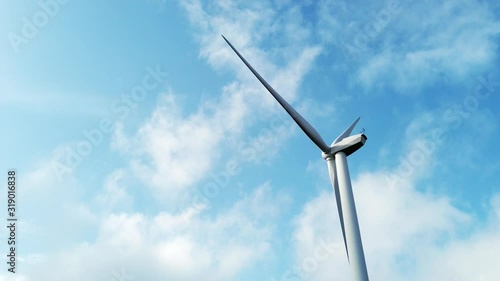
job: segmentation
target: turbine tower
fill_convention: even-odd
[[[222,34],[223,38],[241,60],[287,112],[307,136],[319,147],[322,152],[322,157],[326,160],[331,182],[334,191],[347,257],[350,265],[353,281],[369,281],[368,276],[358,221],[355,204],[346,157],[354,152],[364,145],[367,138],[363,133],[351,136],[350,135],[355,126],[359,120],[358,118],[341,134],[336,138],[330,146],[327,145],[316,130],[291,106],[274,90],[232,45]]]

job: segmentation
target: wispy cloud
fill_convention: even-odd
[[[443,72],[456,82],[489,68],[496,54],[499,25],[493,6],[486,2],[468,1],[445,1],[437,4],[430,1],[405,1],[396,0],[383,3],[379,2],[364,1],[363,5],[341,1],[334,2],[324,1],[318,5],[318,15],[320,26],[318,31],[326,45],[335,45],[345,56],[344,60],[357,68],[354,83],[360,83],[366,91],[390,89],[400,94],[414,94],[424,87],[434,84]]]
[[[383,86],[391,87],[401,94],[414,93],[424,86],[434,84],[439,77],[439,73],[446,72],[454,81],[459,81],[491,66],[492,59],[496,57],[497,44],[496,39],[499,34],[499,24],[489,7],[474,1],[448,1],[442,2],[430,9],[426,2],[408,3],[403,4],[408,5],[398,23],[393,25],[380,51],[376,52],[361,65],[358,72],[359,80],[366,89]],[[421,14],[427,14],[423,20]]]

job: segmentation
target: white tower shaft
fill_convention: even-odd
[[[351,183],[347,162],[346,155],[344,152],[339,152],[335,154],[335,160],[341,201],[346,240],[348,250],[349,260],[352,276],[354,281],[369,281],[362,243],[360,231]]]

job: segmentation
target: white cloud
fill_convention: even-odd
[[[109,175],[104,184],[103,192],[97,195],[96,198],[97,203],[101,206],[102,209],[115,210],[116,212],[116,208],[124,208],[131,207],[133,202],[133,198],[129,195],[123,182],[125,178],[125,170],[115,170]]]
[[[424,86],[436,82],[439,78],[439,74],[444,72],[449,78],[459,81],[480,70],[491,66],[491,61],[495,56],[497,45],[494,38],[499,35],[499,25],[488,6],[480,4],[476,1],[445,1],[438,5],[432,4],[433,9],[429,10],[429,2],[418,2],[404,8],[398,21],[387,36],[387,42],[383,49],[361,64],[359,71],[359,80],[367,89],[387,85],[403,94],[412,93]],[[423,20],[422,13],[427,14]]]
[[[43,260],[25,271],[27,280],[112,280],[114,272],[120,272],[123,267],[126,274],[135,278],[134,280],[161,280],[168,276],[169,280],[231,280],[257,263],[265,262],[273,252],[272,245],[276,228],[273,222],[280,217],[289,200],[286,196],[273,193],[269,184],[264,184],[226,210],[212,216],[205,212],[188,210],[181,213],[161,213],[151,216],[140,214],[110,214],[102,219],[95,242],[85,243],[60,251],[52,251],[50,259]],[[55,273],[48,264],[56,263],[66,270]]]
[[[491,66],[496,54],[499,25],[491,5],[486,3],[472,0],[456,1],[442,1],[438,3],[431,1],[403,1],[396,0],[383,2],[363,1],[359,3],[340,1],[321,1],[318,7],[318,32],[322,41],[327,45],[334,44],[345,56],[339,63],[348,63],[350,69],[354,66],[356,70],[354,83],[360,83],[366,90],[383,89],[389,88],[397,91],[401,94],[411,94],[438,81],[444,74],[448,81],[460,82],[472,75]]]
[[[240,133],[244,125],[245,105],[241,100],[242,93],[234,92],[218,99],[205,101],[192,114],[185,116],[177,101],[177,97],[170,93],[160,96],[159,103],[149,120],[141,126],[133,136],[126,136],[122,130],[122,126],[118,126],[113,138],[113,146],[117,148],[122,152],[131,157],[131,169],[136,177],[140,178],[147,186],[151,186],[161,195],[175,201],[183,191],[204,179],[214,168],[222,150],[221,142],[229,142]]]
[[[416,274],[422,274],[422,268],[432,267],[439,262],[452,265],[456,264],[456,269],[460,268],[478,274],[482,272],[473,265],[464,264],[465,255],[457,257],[461,263],[454,263],[450,252],[459,247],[454,251],[475,251],[477,260],[488,260],[488,252],[472,250],[476,247],[491,240],[491,246],[495,247],[500,241],[497,237],[485,240],[479,235],[471,240],[480,243],[474,246],[462,239],[460,233],[471,226],[471,216],[455,208],[448,198],[420,192],[409,182],[403,183],[396,187],[388,186],[385,172],[364,173],[353,181],[353,185],[369,272],[372,280],[443,280],[430,273],[423,278],[412,278]],[[305,258],[313,255],[314,248],[322,241],[331,241],[340,246],[327,262],[317,264],[319,269],[309,272],[311,280],[345,280],[350,278],[334,197],[329,193],[322,193],[320,196],[307,203],[297,221],[295,233],[296,262],[299,267]],[[449,266],[449,271],[442,269],[442,276],[452,280],[455,266]],[[445,247],[451,249],[443,251],[443,242]],[[466,278],[457,280],[470,280]]]
[[[419,264],[422,265],[418,280],[456,280],[460,281],[464,280],[492,281],[497,280],[500,276],[500,270],[497,265],[498,259],[496,253],[500,252],[500,239],[498,235],[500,218],[498,215],[500,211],[499,199],[500,195],[496,194],[491,199],[488,207],[490,218],[487,222],[486,226],[480,227],[471,233],[472,234],[462,239],[457,239],[441,247],[436,248],[429,251],[423,255],[419,256]]]

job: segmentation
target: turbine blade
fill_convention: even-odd
[[[226,42],[242,61],[256,77],[273,96],[287,112],[301,129],[323,152],[327,153],[331,150],[318,133],[304,118],[275,91],[267,82],[246,60],[233,46],[223,35],[221,35]]]
[[[334,191],[339,217],[342,233],[345,247],[348,260],[349,262],[349,255],[346,238],[346,237],[343,214],[340,194],[338,182],[336,174],[336,169],[334,159],[329,159],[327,160],[328,168],[332,186]]]
[[[341,141],[345,138],[349,136],[356,125],[360,119],[360,117],[358,117],[347,129],[332,142],[331,146],[332,146],[337,143]]]

